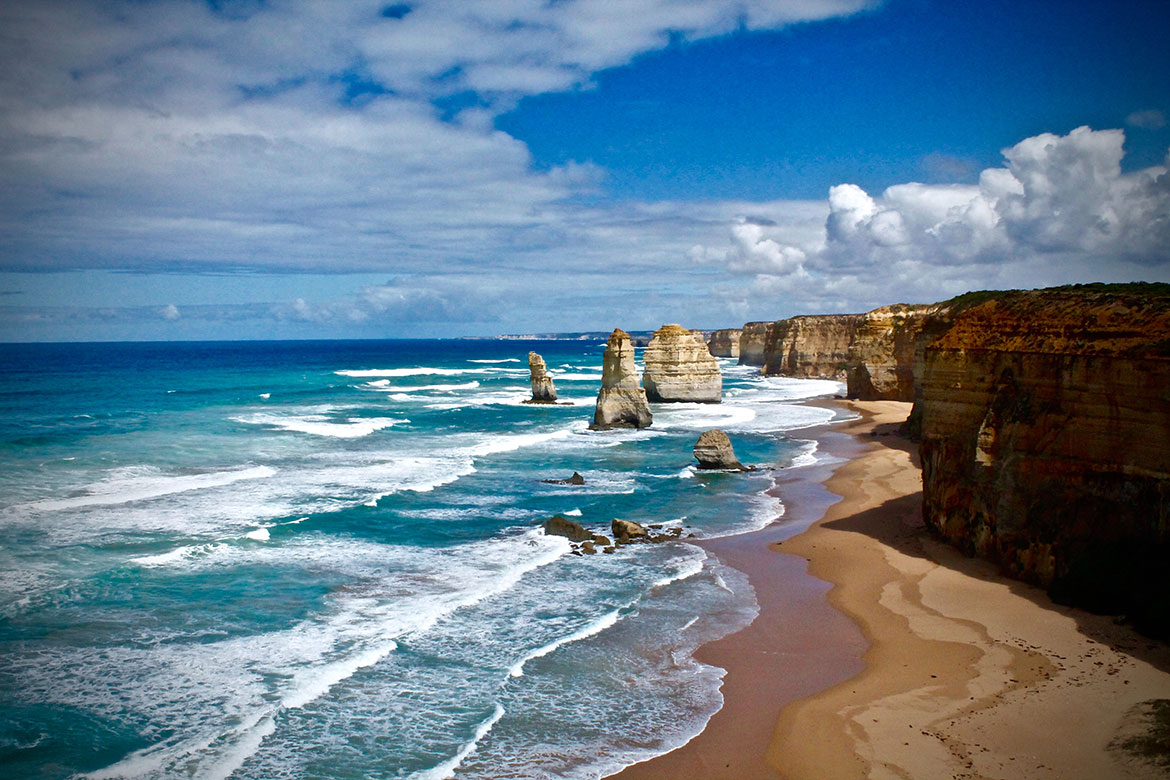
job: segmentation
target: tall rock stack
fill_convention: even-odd
[[[687,402],[720,403],[722,394],[722,380],[717,361],[710,353],[699,332],[688,331],[675,323],[660,327],[651,339],[644,353],[645,370],[642,379],[647,399],[652,402]]]
[[[717,357],[739,358],[741,329],[721,329],[713,332],[708,342],[708,349],[712,356]]]
[[[555,403],[557,399],[557,393],[552,378],[547,372],[546,365],[542,357],[537,353],[530,351],[528,357],[532,397],[527,403],[539,404],[548,403]]]
[[[590,427],[596,430],[627,427],[644,428],[651,425],[652,417],[648,404],[646,393],[640,385],[634,362],[634,349],[628,334],[620,329],[615,329],[609,337],[603,359],[602,386],[598,394],[593,423]]]

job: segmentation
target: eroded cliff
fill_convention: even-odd
[[[956,315],[949,329],[923,352],[921,404],[924,517],[931,530],[970,553],[997,561],[1009,575],[1047,587],[1056,600],[1100,611],[1126,613],[1147,633],[1170,635],[1170,430],[1170,285],[1126,285],[1008,293]]]
[[[740,358],[740,343],[741,329],[721,329],[712,332],[708,344],[709,353],[715,357]]]
[[[812,315],[797,316],[771,323],[767,332],[763,370],[764,374],[811,378],[844,379],[851,346],[864,315],[858,314]]]
[[[739,342],[739,364],[744,365],[763,366],[765,362],[765,352],[768,330],[773,323],[769,321],[747,322],[741,330]]]

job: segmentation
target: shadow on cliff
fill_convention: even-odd
[[[1166,644],[1142,635],[1118,618],[1055,604],[1044,590],[1029,584],[1002,576],[994,563],[964,555],[961,551],[933,537],[927,530],[922,519],[922,493],[918,492],[885,502],[877,508],[825,523],[824,528],[863,534],[908,556],[923,559],[977,579],[1006,585],[1012,593],[1030,601],[1043,609],[1056,611],[1074,620],[1080,633],[1117,651],[1143,661],[1163,671],[1170,672],[1170,656],[1166,651]],[[880,437],[879,441],[884,445],[912,453],[917,464],[917,446],[901,436]]]

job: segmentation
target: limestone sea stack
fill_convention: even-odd
[[[713,357],[739,358],[740,352],[740,336],[742,331],[738,329],[721,329],[712,332],[708,344],[709,351]]]
[[[654,333],[644,353],[645,368],[642,380],[647,399],[652,402],[687,402],[720,403],[722,395],[722,380],[718,363],[710,353],[700,333],[689,331],[676,324],[669,324],[661,327]]]
[[[644,428],[651,425],[652,419],[645,390],[640,385],[634,361],[634,349],[628,334],[620,329],[615,329],[609,337],[603,359],[602,386],[598,395],[592,429],[601,430],[616,428]]]
[[[698,468],[703,469],[732,470],[744,471],[748,470],[736,457],[730,441],[726,433],[718,429],[712,429],[702,433],[693,448],[693,453],[699,464]]]
[[[530,350],[528,357],[532,395],[532,399],[526,402],[535,404],[548,403],[555,403],[557,399],[557,393],[552,378],[547,372],[546,365],[541,355]]]

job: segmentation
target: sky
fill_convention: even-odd
[[[684,326],[713,329],[801,314],[863,311],[893,302],[932,302],[965,292],[1103,281],[1170,281],[1170,10],[1164,1],[700,0],[411,0],[407,2],[231,0],[0,0],[0,341],[42,341],[445,337]]]

